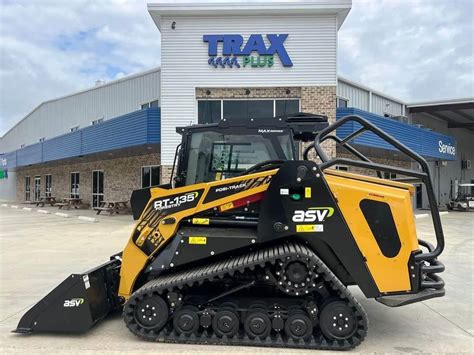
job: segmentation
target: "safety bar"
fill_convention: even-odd
[[[415,256],[415,261],[431,261],[441,254],[444,248],[444,235],[434,190],[429,166],[426,160],[418,154],[376,126],[360,116],[356,115],[349,115],[340,119],[326,128],[320,131],[316,136],[314,142],[314,148],[322,163],[319,167],[324,170],[337,164],[342,164],[365,168],[373,170],[390,172],[420,178],[426,187],[431,214],[436,237],[437,244],[434,249],[428,248],[428,253],[420,253]],[[329,159],[320,144],[325,141],[329,134],[346,123],[351,121],[359,123],[362,127],[350,135],[352,139],[367,131],[372,132],[410,158],[418,163],[421,167],[422,171],[393,167],[388,165],[373,163],[367,158],[361,158],[363,161],[344,158]],[[341,140],[336,134],[332,136],[347,149],[348,143],[348,139]],[[363,155],[358,150],[356,156]],[[306,158],[308,152],[305,151]],[[356,148],[351,147],[353,151]]]
[[[444,281],[441,277],[435,274],[443,272],[445,268],[444,264],[437,260],[433,260],[429,261],[424,261],[420,266],[420,271],[422,279],[419,286],[423,289],[429,288],[436,289],[443,289],[445,285]],[[432,244],[426,241],[419,239],[418,241],[420,245],[426,248],[431,253],[434,249]]]

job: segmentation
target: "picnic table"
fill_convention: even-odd
[[[98,215],[102,212],[108,212],[110,217],[114,214],[118,214],[122,212],[128,213],[129,212],[128,201],[101,201],[98,207],[94,207],[94,210],[98,211],[97,212],[96,214]]]
[[[72,207],[73,207],[76,209],[84,207],[84,204],[82,198],[63,198],[61,203],[55,203],[57,204],[55,205],[59,207],[59,209],[63,209],[63,207],[68,210]]]
[[[50,196],[46,196],[48,197],[43,197],[38,201],[36,201],[36,206],[39,207],[44,207],[45,204],[48,204],[52,206],[55,206],[58,202],[56,198],[57,197]]]

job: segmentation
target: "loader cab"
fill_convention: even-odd
[[[176,187],[225,179],[244,174],[250,169],[263,162],[272,162],[276,164],[289,160],[294,160],[298,158],[298,141],[313,139],[315,133],[327,125],[327,118],[323,116],[301,114],[288,117],[282,117],[253,120],[247,118],[243,119],[223,120],[216,124],[194,125],[176,129],[177,133],[182,134],[182,141],[176,158],[177,162],[176,173],[174,180]]]

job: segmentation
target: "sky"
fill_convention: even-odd
[[[146,9],[147,0],[40,0],[0,0],[0,136],[42,102],[93,86],[97,79],[108,81],[155,67],[160,65],[160,35]],[[352,10],[339,31],[338,42],[338,74],[344,77],[409,102],[466,97],[474,97],[474,0],[353,0]]]

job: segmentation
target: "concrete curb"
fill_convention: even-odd
[[[37,210],[38,213],[49,214],[50,214],[50,212],[46,210]]]
[[[428,214],[416,214],[415,217],[415,219],[419,219],[428,217],[430,215]]]
[[[424,214],[415,214],[415,217],[416,219],[425,218],[431,215],[427,213]],[[440,216],[447,215],[450,213],[446,211],[441,211],[443,212],[439,212],[439,214]]]
[[[16,205],[12,205],[9,207],[16,209],[18,209],[20,207]]]
[[[32,208],[30,207],[23,207],[22,210],[28,211],[32,211]]]
[[[55,215],[66,218],[69,218],[70,216],[69,214],[57,212],[56,211]]]
[[[78,219],[81,220],[94,223],[94,222],[98,222],[95,218],[91,217],[83,216],[79,216]]]

